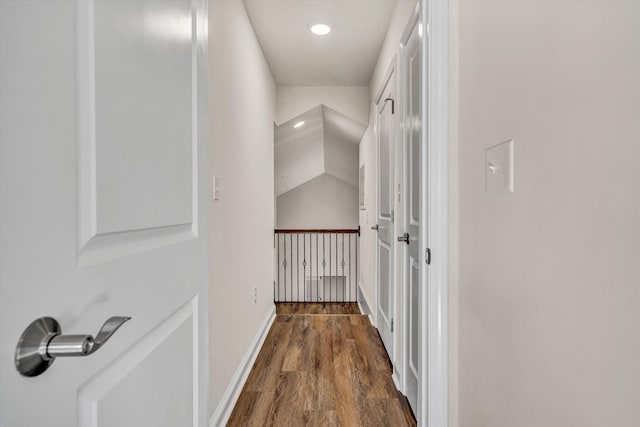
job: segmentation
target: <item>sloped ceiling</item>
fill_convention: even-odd
[[[323,174],[328,174],[354,187],[358,188],[358,145],[366,129],[364,125],[324,105],[320,105],[275,128],[275,192],[277,197]],[[301,121],[305,121],[305,125],[297,129],[292,126]]]

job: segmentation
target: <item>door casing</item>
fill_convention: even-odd
[[[449,34],[450,2],[437,0],[419,0],[422,20],[427,42],[422,45],[422,85],[428,95],[423,90],[422,109],[423,123],[430,124],[423,134],[423,147],[427,147],[422,153],[422,185],[428,194],[423,194],[421,223],[423,223],[421,240],[431,249],[431,264],[422,263],[423,287],[428,283],[427,292],[423,292],[421,303],[422,312],[427,314],[421,320],[421,352],[420,357],[422,377],[418,393],[418,425],[430,427],[447,427],[449,407],[449,368],[448,361],[449,319],[449,302],[448,298],[449,280],[449,141]]]
[[[449,280],[449,142],[449,48],[449,2],[436,0],[419,0],[416,12],[422,21],[425,38],[422,44],[422,89],[422,122],[429,125],[422,133],[421,174],[422,191],[420,253],[424,255],[427,248],[431,251],[431,263],[421,262],[421,286],[423,290],[419,304],[421,312],[426,314],[420,319],[420,381],[418,389],[417,417],[418,425],[432,427],[447,427],[449,418],[449,302],[448,298]],[[401,392],[405,392],[403,353],[405,349],[403,343],[394,364],[394,380]],[[405,309],[400,305],[396,332],[402,337],[406,326],[404,320]],[[403,293],[397,297],[404,300],[404,288],[396,286]]]
[[[376,237],[376,291],[375,324],[382,338],[392,363],[395,363],[396,357],[395,320],[396,322],[397,284],[396,245],[395,238],[397,231],[396,218],[397,207],[395,187],[397,181],[396,176],[398,169],[396,162],[398,158],[397,149],[399,138],[399,131],[397,93],[397,56],[394,55],[376,98],[376,123],[375,127],[377,176],[376,183],[376,220],[379,228]],[[387,313],[383,313],[380,308],[381,302],[380,294],[381,288],[380,260],[381,232],[386,235],[389,254],[388,261],[389,301]],[[380,121],[381,111],[391,112],[390,119],[391,130],[388,151],[390,159],[380,159],[381,125]],[[380,188],[381,179],[380,164],[386,160],[389,169],[388,180],[388,189]],[[389,192],[388,207],[391,211],[388,218],[384,218],[381,210],[382,196],[382,190]]]
[[[419,360],[412,368],[412,346],[420,343],[420,317],[424,316],[419,303],[419,295],[425,291],[421,268],[421,264],[426,262],[421,255],[425,252],[425,243],[420,234],[421,227],[420,214],[415,217],[411,212],[415,202],[420,209],[420,202],[428,192],[428,185],[425,189],[419,184],[418,202],[413,200],[412,175],[412,154],[417,156],[419,174],[424,166],[419,156],[424,149],[422,139],[418,141],[419,148],[418,153],[411,153],[412,135],[416,125],[420,126],[420,137],[428,125],[421,118],[414,123],[415,118],[412,105],[416,91],[411,80],[410,67],[411,55],[420,55],[418,59],[421,68],[421,46],[424,42],[425,36],[420,15],[420,7],[418,3],[411,16],[401,39],[400,61],[401,99],[402,140],[401,145],[401,193],[399,209],[399,222],[400,232],[408,232],[411,239],[411,245],[400,245],[399,250],[398,263],[400,271],[399,278],[400,283],[399,290],[400,299],[399,308],[399,356],[397,365],[402,393],[406,395],[413,410],[417,412],[417,396],[420,379],[420,365]],[[418,296],[412,301],[412,284],[411,265],[418,270]],[[412,324],[412,302],[418,304],[416,324]],[[417,342],[412,344],[413,328],[416,328]],[[419,108],[421,108],[422,94],[417,91]],[[418,175],[416,180],[420,181],[422,176]],[[423,77],[418,73],[418,80]]]

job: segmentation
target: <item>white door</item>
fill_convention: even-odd
[[[395,88],[395,67],[392,66],[378,100],[377,107],[376,129],[378,150],[377,156],[378,162],[378,195],[377,224],[378,228],[377,249],[377,316],[376,323],[383,342],[392,361],[394,357],[393,336],[395,279],[393,266],[395,241],[394,220],[394,155],[396,136],[395,116],[396,108],[395,101],[396,97]]]
[[[53,426],[148,427],[206,426],[208,276],[206,88],[206,4],[199,0],[1,0],[0,11],[0,425],[10,427]],[[86,357],[57,357],[45,372],[33,377],[20,376],[14,364],[16,345],[26,327],[36,319],[46,315],[58,321],[63,335],[95,334],[106,319],[116,315],[132,317],[98,351]]]
[[[422,161],[421,163],[423,125],[422,120],[421,95],[422,95],[421,78],[422,68],[421,64],[422,36],[421,23],[417,11],[403,36],[401,63],[404,107],[403,112],[403,167],[402,176],[404,192],[402,225],[408,236],[408,241],[402,252],[405,302],[403,303],[405,324],[403,337],[404,349],[405,392],[414,413],[418,414],[418,387],[420,376],[419,350],[420,342],[420,321],[421,276],[421,262],[426,262],[421,255],[420,234],[421,200],[423,196],[421,184]]]

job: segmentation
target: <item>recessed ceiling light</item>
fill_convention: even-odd
[[[309,28],[312,33],[316,35],[322,36],[326,35],[330,33],[332,28],[330,24],[325,22],[315,22],[310,24]]]
[[[302,127],[305,123],[304,121],[299,121],[301,122],[298,122],[292,127],[297,128],[298,128]]]

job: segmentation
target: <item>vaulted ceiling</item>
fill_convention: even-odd
[[[275,128],[275,192],[277,196],[292,190],[309,181],[321,175],[326,174],[331,176],[354,188],[358,188],[358,144],[365,131],[365,126],[350,118],[324,105],[320,105]],[[295,128],[294,124],[304,122],[302,126]]]
[[[246,10],[277,85],[282,86],[367,86],[369,82],[393,12],[396,0],[244,0]],[[325,36],[316,36],[309,31],[309,24],[318,21],[329,22],[332,26],[332,32]]]

